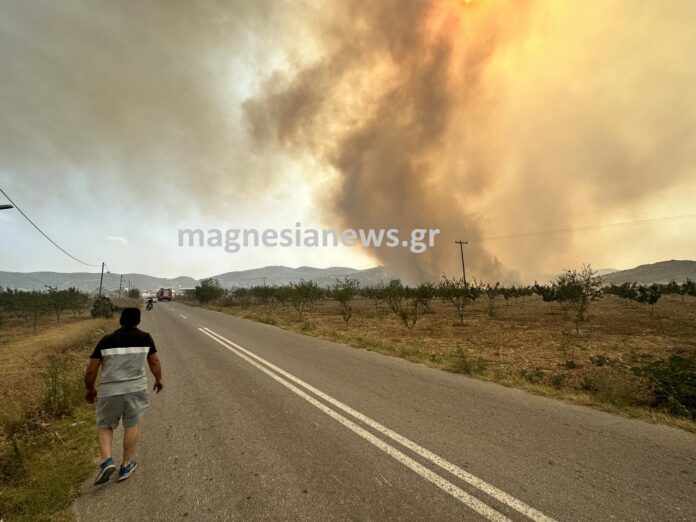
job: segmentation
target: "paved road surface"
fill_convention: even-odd
[[[696,436],[679,430],[627,419],[368,352],[283,331],[274,327],[174,303],[158,303],[153,312],[144,313],[143,329],[151,331],[158,345],[165,375],[165,392],[153,398],[143,423],[138,469],[127,482],[95,488],[88,484],[75,505],[80,520],[404,520],[696,520]]]

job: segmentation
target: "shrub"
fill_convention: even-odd
[[[340,306],[341,315],[347,325],[352,316],[352,303],[353,299],[358,292],[359,286],[358,280],[346,277],[344,280],[338,280],[333,287],[330,295],[339,302]]]
[[[90,312],[93,318],[98,318],[100,317],[105,318],[112,318],[114,311],[114,306],[109,298],[105,296],[100,296],[95,299],[92,308]]]
[[[595,366],[601,367],[611,365],[614,361],[610,358],[602,354],[597,354],[599,355],[594,355],[590,357],[590,362]]]
[[[385,298],[388,305],[391,310],[402,322],[410,331],[413,328],[419,317],[419,306],[418,301],[407,288],[399,286],[390,286],[385,293]]]
[[[221,287],[218,279],[208,278],[207,279],[203,279],[199,285],[195,287],[194,293],[199,302],[203,303],[207,303],[223,296],[225,292]]]
[[[599,401],[620,406],[649,406],[652,400],[650,384],[646,380],[620,368],[604,367],[594,369],[583,381],[581,388],[595,396]]]
[[[66,416],[72,414],[74,408],[82,399],[80,378],[75,378],[74,372],[71,372],[68,364],[57,356],[53,356],[48,361],[46,376],[46,384],[44,398],[42,406],[42,413],[52,418],[57,418]]]
[[[545,375],[543,371],[539,368],[536,368],[530,371],[522,369],[520,373],[521,377],[527,381],[533,384],[538,384],[542,382]]]
[[[479,357],[474,359],[466,354],[462,348],[458,348],[449,358],[447,369],[452,372],[465,374],[468,375],[474,375],[484,373],[486,365],[484,360]]]
[[[644,367],[633,369],[634,374],[647,378],[653,389],[653,398],[652,405],[659,408],[663,408],[676,415],[691,418],[696,418],[696,355],[686,358],[675,355],[666,360],[658,360]]]

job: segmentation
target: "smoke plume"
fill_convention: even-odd
[[[582,6],[538,1],[452,0],[358,1],[338,6],[323,24],[319,38],[326,53],[288,75],[273,75],[262,92],[245,105],[253,137],[264,148],[278,147],[293,154],[319,157],[338,174],[338,191],[325,205],[328,218],[345,227],[441,228],[438,247],[417,257],[389,247],[376,251],[381,262],[408,279],[436,278],[444,271],[456,274],[460,257],[454,239],[471,239],[466,251],[472,273],[487,279],[514,278],[493,255],[502,253],[520,268],[544,266],[546,259],[576,264],[591,260],[591,251],[582,259],[575,248],[573,260],[563,254],[575,239],[568,235],[503,242],[484,239],[503,232],[525,232],[598,223],[628,214],[658,191],[689,179],[695,154],[687,145],[694,135],[694,74],[684,60],[694,39],[675,11],[696,11],[692,4],[674,1],[674,10],[632,2],[582,2]]]

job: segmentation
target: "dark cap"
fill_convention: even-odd
[[[131,307],[123,308],[120,319],[120,324],[125,327],[132,327],[136,326],[140,323],[141,317],[141,313],[139,308]]]

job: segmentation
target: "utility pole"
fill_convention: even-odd
[[[105,262],[102,262],[101,271],[100,283],[99,292],[99,297],[103,296],[102,295],[103,278],[105,266]]]
[[[266,277],[263,277],[263,287],[266,287]]]
[[[123,275],[120,275],[119,290],[119,298],[121,298],[122,284],[123,279]]]
[[[463,281],[466,285],[466,279],[465,264],[464,259],[463,246],[469,242],[467,241],[457,240],[459,241],[455,241],[455,244],[459,244],[460,248],[462,267]]]

